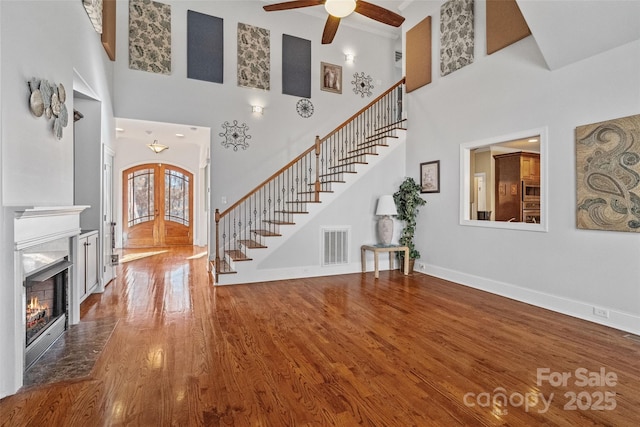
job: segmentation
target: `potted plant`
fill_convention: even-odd
[[[393,197],[398,211],[397,218],[405,223],[398,243],[409,248],[409,274],[413,271],[415,260],[420,257],[419,251],[415,249],[414,240],[416,224],[416,218],[420,207],[426,204],[425,200],[421,198],[420,193],[421,188],[412,177],[407,177],[401,184],[398,191],[394,193]],[[403,254],[398,253],[401,259]],[[400,266],[404,266],[403,261]]]

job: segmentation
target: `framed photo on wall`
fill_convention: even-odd
[[[321,62],[321,90],[326,91],[342,94],[342,66]]]
[[[420,164],[420,181],[421,193],[440,193],[440,160],[436,161],[426,162]]]

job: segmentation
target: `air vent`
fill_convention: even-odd
[[[350,227],[333,227],[331,228],[322,228],[321,232],[322,246],[321,250],[322,256],[322,266],[344,265],[349,263],[349,241]]]
[[[401,51],[395,51],[395,62],[401,61],[403,56]]]

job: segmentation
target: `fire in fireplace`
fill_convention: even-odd
[[[25,368],[30,367],[62,334],[67,326],[67,318],[69,269],[72,264],[66,255],[25,278],[25,319],[26,331]]]

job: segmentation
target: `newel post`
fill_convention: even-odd
[[[316,177],[314,189],[315,193],[315,202],[320,202],[320,192],[321,188],[320,177],[320,162],[321,146],[320,137],[316,136],[315,142],[316,164]]]
[[[220,214],[219,209],[215,208],[215,225],[216,223],[215,232],[215,281],[218,282],[218,277],[220,273],[220,265],[221,259],[220,261],[219,246],[220,248],[219,241],[219,228]]]

